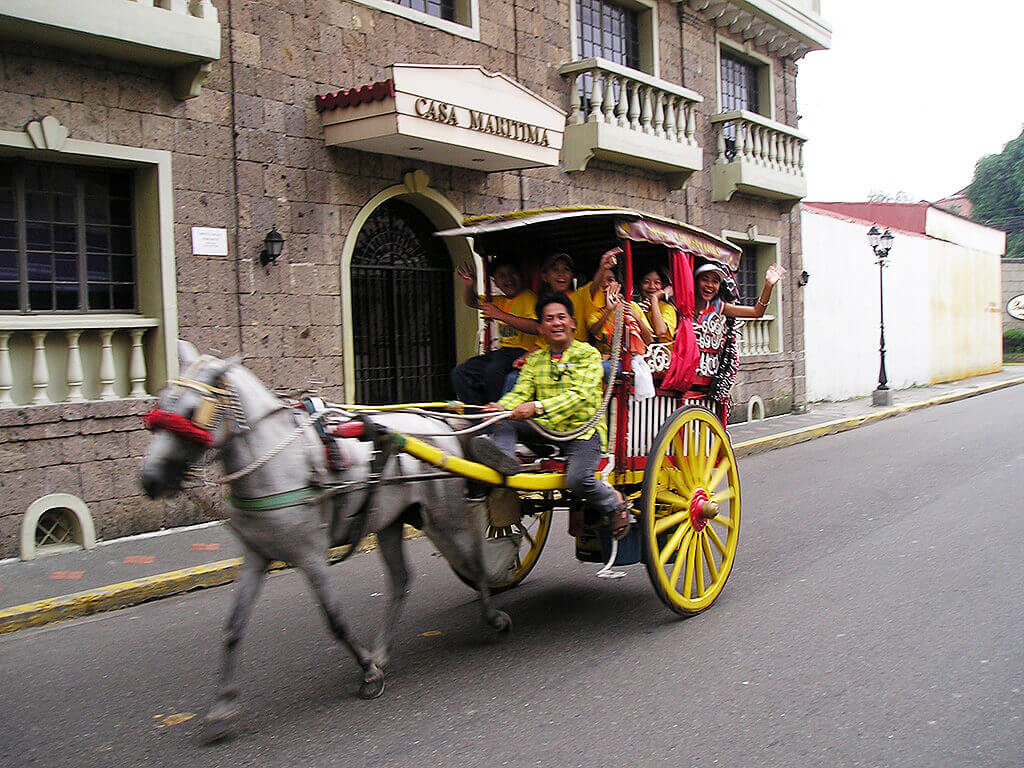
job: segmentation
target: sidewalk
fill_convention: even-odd
[[[28,562],[9,560],[0,562],[0,634],[56,621],[124,607],[201,588],[228,583],[235,578],[241,549],[225,524],[216,522],[101,543],[96,548],[47,556]],[[872,407],[870,396],[842,402],[812,404],[807,413],[783,415],[756,422],[734,425],[728,429],[738,456],[746,456],[856,428],[884,418],[1024,383],[1024,365],[1008,365],[998,373],[938,385],[894,391],[893,408]]]

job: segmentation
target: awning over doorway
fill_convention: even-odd
[[[338,146],[490,172],[558,165],[566,113],[501,73],[491,73],[479,66],[396,64],[390,67],[390,77],[383,81],[316,97],[316,107],[322,115],[326,146]]]

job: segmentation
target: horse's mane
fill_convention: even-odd
[[[239,364],[231,367],[224,375],[237,394],[248,419],[252,422],[257,421],[273,411],[278,410],[282,407],[283,403],[272,393],[263,384],[253,373]]]

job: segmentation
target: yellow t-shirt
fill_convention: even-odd
[[[663,301],[659,301],[659,311],[668,328],[670,339],[674,337],[678,322],[677,313],[674,307]],[[646,314],[635,301],[631,304],[641,317],[645,325],[653,334],[654,330]],[[655,339],[656,342],[661,340]]]
[[[603,290],[599,290],[596,295],[592,296],[591,291],[592,282],[589,282],[569,294],[573,305],[575,318],[577,325],[575,335],[576,339],[584,342],[588,341],[587,324],[595,313],[599,313],[605,307],[605,295]]]
[[[536,319],[535,311],[536,295],[531,290],[523,290],[515,296],[510,298],[503,295],[493,296],[490,301],[499,309],[509,314],[529,319]],[[501,347],[513,347],[531,351],[539,346],[539,337],[533,334],[526,333],[506,323],[498,321],[498,328]],[[486,297],[480,296],[480,300],[484,301]]]

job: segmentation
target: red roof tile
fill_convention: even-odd
[[[389,78],[387,80],[327,94],[319,95],[315,97],[316,108],[318,112],[384,100],[395,95],[393,80]]]

